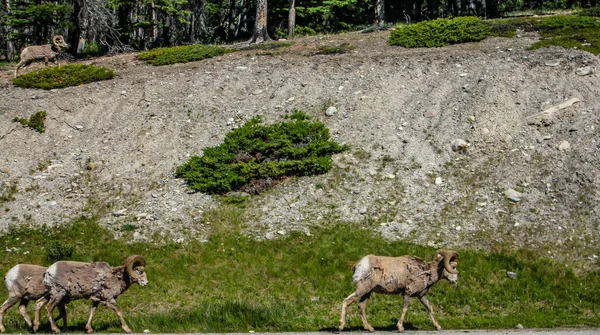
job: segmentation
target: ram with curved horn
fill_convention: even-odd
[[[36,46],[29,46],[21,50],[20,61],[17,65],[14,73],[14,77],[17,78],[19,68],[25,68],[35,61],[44,61],[47,67],[49,61],[54,61],[58,67],[59,66],[58,57],[62,52],[63,49],[68,47],[62,35],[57,35],[53,37],[53,45],[48,44]]]
[[[433,309],[426,297],[427,291],[441,279],[445,279],[455,285],[458,279],[457,265],[458,261],[458,253],[453,250],[440,249],[435,253],[431,262],[427,262],[417,257],[410,256],[392,257],[368,255],[362,258],[353,268],[353,280],[356,285],[356,290],[343,301],[339,330],[344,330],[348,305],[358,301],[358,307],[365,330],[373,332],[373,327],[368,323],[365,311],[366,305],[372,293],[395,294],[404,296],[402,313],[397,325],[399,332],[404,331],[403,323],[411,297],[418,297],[429,312],[431,319],[436,330],[442,329],[434,318]]]
[[[46,310],[50,318],[50,325],[53,332],[61,332],[52,319],[52,312],[55,307],[73,300],[82,299],[90,299],[92,303],[91,313],[85,328],[87,333],[91,333],[93,329],[91,323],[99,303],[114,310],[118,317],[125,332],[131,333],[131,329],[127,325],[119,308],[116,303],[116,298],[135,283],[145,287],[148,283],[145,271],[145,261],[143,257],[136,255],[127,257],[123,266],[111,267],[108,263],[102,262],[85,263],[72,261],[59,261],[50,266],[45,273],[43,283],[47,290],[46,296],[36,302],[36,312],[34,324],[34,332],[39,328],[39,316],[41,308],[47,303]]]

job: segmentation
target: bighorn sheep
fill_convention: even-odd
[[[433,310],[425,295],[429,289],[441,279],[446,279],[455,284],[458,278],[458,272],[456,268],[458,260],[458,253],[452,250],[440,249],[434,255],[432,262],[426,262],[419,258],[410,256],[390,257],[369,255],[362,258],[353,268],[353,280],[356,285],[356,291],[346,298],[342,305],[341,318],[339,327],[340,331],[344,329],[346,321],[347,307],[358,300],[358,307],[365,330],[373,332],[373,327],[368,323],[365,311],[368,300],[373,292],[387,294],[400,294],[404,297],[402,314],[397,324],[397,328],[400,332],[404,331],[403,322],[411,297],[418,296],[423,305],[427,308],[436,330],[441,330],[441,327],[434,318]]]
[[[47,300],[41,299],[36,302],[36,312],[33,330],[37,331],[39,324],[39,313],[41,308],[47,301],[46,310],[50,319],[51,330],[57,333],[61,331],[52,320],[52,312],[54,308],[62,303],[66,304],[70,301],[84,298],[92,300],[91,312],[85,328],[89,334],[93,331],[91,324],[98,305],[102,304],[113,309],[119,317],[122,327],[127,333],[131,333],[131,329],[126,324],[121,311],[116,304],[116,298],[129,288],[132,284],[137,283],[142,286],[146,286],[148,282],[145,270],[145,261],[143,257],[136,255],[128,256],[123,266],[111,267],[108,263],[102,262],[85,263],[70,261],[59,261],[50,266],[45,273],[43,283],[47,290]]]
[[[53,44],[51,45],[49,44],[37,46],[29,46],[23,49],[21,53],[20,60],[16,67],[14,74],[15,79],[17,77],[19,68],[25,68],[35,61],[39,61],[44,60],[46,67],[49,61],[54,61],[56,65],[60,67],[58,60],[58,55],[62,52],[62,48],[66,48],[68,47],[62,35],[57,35],[53,37]]]
[[[30,328],[33,326],[30,318],[26,312],[26,307],[29,301],[33,300],[37,300],[43,297],[46,293],[46,289],[43,283],[44,274],[47,268],[42,266],[27,264],[18,264],[9,270],[4,277],[5,283],[8,293],[7,299],[0,308],[0,332],[5,332],[4,321],[4,315],[7,310],[20,301],[19,311]],[[60,314],[58,318],[62,317],[64,326],[66,328],[66,312],[63,304],[59,304],[59,310]]]

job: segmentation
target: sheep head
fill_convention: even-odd
[[[57,35],[53,37],[53,43],[55,47],[59,50],[60,50],[63,48],[67,48],[68,46],[64,39],[62,35]]]
[[[453,250],[441,249],[435,253],[433,258],[433,262],[436,266],[440,274],[440,279],[444,278],[448,280],[453,284],[457,283],[458,277],[458,272],[456,269],[458,262],[459,256],[457,252]]]
[[[145,261],[143,257],[138,255],[130,255],[125,261],[125,266],[127,273],[133,282],[137,282],[140,286],[146,286],[148,283],[147,277],[145,271]]]

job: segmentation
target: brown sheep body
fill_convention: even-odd
[[[27,304],[32,300],[37,300],[43,297],[46,293],[46,289],[43,283],[44,274],[47,268],[43,266],[28,264],[19,264],[8,270],[4,277],[5,283],[8,293],[7,299],[0,308],[0,332],[5,332],[4,321],[4,316],[6,311],[18,302],[20,302],[18,310],[30,328],[32,327],[32,322],[26,311]],[[58,318],[62,317],[64,326],[66,327],[66,312],[63,304],[59,306],[60,314]]]
[[[51,265],[45,273],[43,282],[47,290],[47,302],[40,298],[36,304],[36,312],[34,324],[34,332],[39,328],[39,315],[42,306],[47,303],[46,310],[50,319],[50,325],[53,332],[61,332],[52,320],[52,312],[55,307],[73,300],[82,299],[90,299],[92,303],[91,313],[85,327],[87,332],[91,333],[93,329],[91,325],[93,317],[99,304],[102,304],[114,310],[118,317],[125,332],[131,333],[131,329],[127,325],[119,308],[116,303],[116,298],[129,288],[132,284],[137,283],[142,286],[146,286],[148,282],[145,271],[145,260],[140,256],[135,255],[127,257],[124,266],[112,267],[107,263],[101,262],[84,263],[71,261],[60,261]]]
[[[15,79],[18,75],[18,71],[21,67],[25,68],[35,61],[44,61],[47,67],[49,61],[53,61],[60,67],[58,60],[58,57],[62,51],[63,48],[67,48],[68,46],[62,35],[53,36],[53,44],[48,44],[36,46],[29,46],[23,49],[21,52],[20,60],[16,67],[14,74]]]
[[[358,301],[358,307],[365,330],[374,331],[373,327],[368,323],[365,311],[368,300],[373,292],[387,294],[398,294],[404,297],[402,314],[397,324],[398,331],[404,331],[403,322],[411,298],[416,296],[428,310],[434,326],[438,330],[442,329],[434,317],[432,308],[425,295],[430,288],[442,279],[446,279],[455,284],[458,278],[456,269],[458,258],[458,252],[451,250],[440,249],[436,252],[432,262],[426,262],[419,258],[411,256],[392,257],[369,255],[362,258],[353,268],[353,280],[356,285],[356,290],[343,301],[339,330],[343,330],[346,322],[347,309],[350,304]]]

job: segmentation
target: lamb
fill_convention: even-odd
[[[30,318],[26,312],[26,307],[29,301],[43,298],[47,290],[43,284],[44,273],[48,269],[42,266],[27,264],[18,264],[9,270],[4,277],[5,283],[8,293],[7,299],[0,308],[0,332],[5,333],[4,320],[4,316],[5,312],[20,300],[19,311],[30,328],[33,326]],[[59,310],[60,314],[57,319],[62,317],[64,327],[66,327],[66,312],[63,304],[59,304]]]
[[[403,322],[411,297],[417,296],[429,312],[431,318],[437,331],[442,329],[435,319],[433,313],[433,309],[425,296],[428,290],[441,279],[446,279],[453,284],[456,284],[458,277],[457,265],[458,261],[458,253],[453,250],[440,249],[434,255],[432,262],[426,262],[419,258],[410,256],[390,257],[369,255],[362,258],[353,268],[353,280],[356,285],[356,291],[346,298],[343,302],[339,329],[341,332],[345,328],[347,310],[348,306],[357,301],[360,314],[365,330],[373,332],[373,327],[368,323],[365,311],[368,300],[373,292],[387,294],[400,294],[404,297],[402,314],[397,324],[399,332],[404,332]]]
[[[49,44],[37,46],[29,46],[23,49],[21,53],[20,60],[16,67],[14,74],[15,79],[18,75],[18,71],[21,67],[25,68],[35,61],[39,61],[44,60],[46,67],[49,61],[54,61],[56,65],[60,67],[58,60],[58,56],[62,51],[62,49],[68,47],[62,35],[57,35],[53,37],[53,44],[51,45]]]
[[[84,298],[92,300],[91,314],[85,327],[87,334],[93,331],[91,324],[98,305],[102,304],[113,309],[119,318],[124,332],[131,333],[131,329],[127,325],[119,308],[116,303],[116,298],[129,288],[132,284],[137,283],[142,286],[146,286],[148,282],[145,270],[145,261],[143,257],[138,255],[132,255],[126,258],[123,266],[113,267],[104,262],[97,262],[87,263],[71,261],[59,261],[50,266],[45,272],[43,283],[47,291],[46,300],[41,299],[36,302],[36,312],[33,330],[37,331],[39,324],[39,316],[41,308],[47,301],[46,310],[49,317],[51,330],[56,333],[61,332],[52,319],[52,313],[54,308],[70,301]]]

